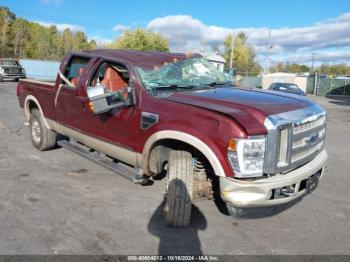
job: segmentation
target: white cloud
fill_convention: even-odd
[[[268,33],[269,29],[264,27],[256,28],[252,27],[248,28],[228,28],[204,24],[199,20],[187,15],[174,15],[154,19],[148,23],[147,29],[164,34],[169,39],[172,49],[176,51],[198,51],[203,44],[211,46],[222,45],[224,38],[232,32],[237,33],[243,30],[247,35],[249,41],[260,54],[265,52],[268,41]],[[287,27],[271,29],[271,41],[273,48],[271,51],[272,56],[279,53],[287,53],[291,52],[310,53],[314,50],[326,51],[331,48],[350,47],[350,13],[346,13],[341,16],[316,23],[312,26],[288,28]],[[324,60],[331,59],[342,59],[343,53],[335,51],[333,52],[328,52],[328,58],[324,56]]]
[[[118,24],[113,27],[113,31],[118,32],[122,31],[126,31],[126,30],[130,29],[130,27],[125,25]]]
[[[51,5],[56,5],[56,6],[62,3],[64,0],[40,0],[40,2],[44,3],[42,4]]]
[[[74,32],[81,31],[85,31],[85,27],[79,25],[71,24],[61,23],[63,24],[47,22],[39,21],[34,21],[37,23],[43,26],[48,27],[52,26],[52,25],[56,26],[57,30],[59,31],[63,31],[67,28]]]
[[[107,45],[113,42],[112,41],[111,39],[103,38],[99,36],[94,36],[88,39],[90,40],[88,41],[95,40],[96,43],[98,47],[102,47]]]

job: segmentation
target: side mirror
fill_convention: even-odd
[[[87,95],[91,103],[90,107],[92,111],[96,114],[106,113],[112,110],[112,109],[125,107],[134,105],[135,98],[135,94],[132,88],[128,87],[121,91],[111,92],[106,92],[104,86],[98,86],[94,87],[87,87]]]

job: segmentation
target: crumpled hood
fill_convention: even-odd
[[[247,135],[259,135],[267,133],[264,124],[264,122],[267,116],[311,106],[313,103],[308,99],[300,96],[275,92],[266,90],[250,90],[227,87],[219,88],[206,90],[188,91],[175,93],[163,99],[171,101],[199,107],[215,111],[230,116],[240,123],[247,133]]]

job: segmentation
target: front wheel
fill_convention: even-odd
[[[35,148],[36,148],[41,151],[47,150],[52,148],[55,146],[56,142],[56,133],[52,130],[47,128],[44,123],[43,119],[39,110],[34,108],[31,112],[29,124],[30,134],[32,142]]]
[[[176,227],[185,227],[189,226],[191,219],[192,200],[193,180],[193,165],[192,156],[189,152],[183,151],[169,151],[168,168],[168,172],[167,177],[168,177],[166,198],[165,215],[166,225]]]

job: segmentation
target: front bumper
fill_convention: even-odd
[[[311,161],[303,166],[285,174],[277,174],[269,178],[254,180],[239,180],[227,177],[220,177],[220,186],[221,198],[229,205],[237,207],[250,207],[269,206],[281,204],[289,202],[301,196],[305,193],[305,188],[302,186],[309,177],[321,171],[321,178],[325,171],[325,164],[328,158],[327,153],[324,149]],[[289,196],[275,199],[271,196],[274,190],[292,185],[295,191]]]

